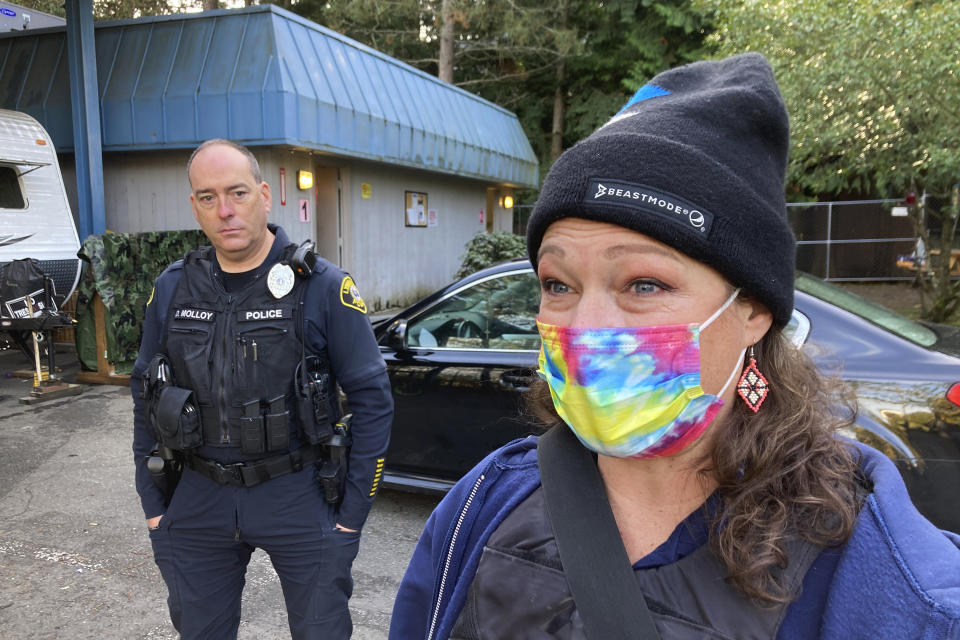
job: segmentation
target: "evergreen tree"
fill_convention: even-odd
[[[559,0],[554,3],[523,0],[304,0],[290,7],[298,13],[435,75],[439,72],[440,42],[445,14],[453,25],[453,83],[516,112],[545,172],[559,151],[586,136],[612,116],[636,89],[661,70],[702,57],[704,38],[710,30],[705,13],[691,8],[689,0]],[[529,200],[536,194],[520,194],[520,201]]]

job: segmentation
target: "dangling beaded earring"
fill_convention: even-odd
[[[749,355],[749,362],[740,379],[737,386],[737,391],[739,395],[750,409],[756,414],[767,396],[770,390],[769,383],[757,367],[754,352],[754,348],[751,344]]]

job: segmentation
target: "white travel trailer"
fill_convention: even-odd
[[[32,258],[38,261],[42,270],[52,279],[55,287],[54,300],[58,306],[71,294],[79,279],[82,264],[77,255],[80,245],[75,222],[71,212],[52,139],[36,119],[24,113],[0,109],[0,277],[6,264],[15,259]]]

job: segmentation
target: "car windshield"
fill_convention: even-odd
[[[536,326],[540,287],[538,279],[529,270],[498,275],[481,280],[464,288],[430,308],[409,323],[406,334],[407,345],[411,347],[431,348],[535,350],[539,348],[539,336]]]
[[[800,271],[796,275],[796,289],[835,305],[914,343],[926,347],[933,346],[937,340],[936,334],[928,328],[884,307],[869,301],[849,291]]]

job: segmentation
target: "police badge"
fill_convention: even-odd
[[[268,289],[273,296],[278,299],[283,297],[289,293],[294,287],[295,275],[290,265],[278,263],[273,266],[268,273],[267,280],[267,285]]]

